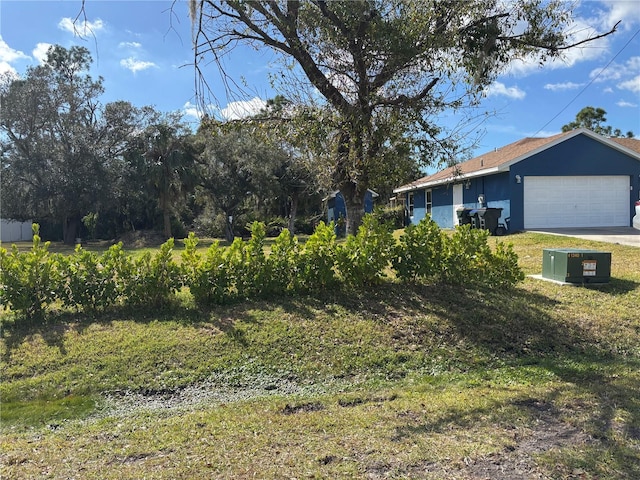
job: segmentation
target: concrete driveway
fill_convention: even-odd
[[[640,248],[640,230],[629,227],[591,227],[589,228],[566,228],[544,229],[528,230],[534,232],[541,233],[564,236],[569,236],[589,240],[633,246]]]

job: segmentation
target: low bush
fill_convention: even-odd
[[[77,244],[74,255],[57,257],[62,279],[58,295],[65,306],[87,310],[98,310],[110,307],[118,303],[123,295],[125,286],[129,279],[122,276],[123,267],[128,261],[122,247],[122,243],[112,246],[101,255],[83,249]]]
[[[224,254],[225,251],[216,240],[207,250],[203,256],[197,250],[198,240],[192,232],[185,241],[185,249],[182,254],[182,268],[184,284],[189,286],[191,293],[198,304],[221,304],[228,301],[230,281],[227,265]]]
[[[33,224],[33,245],[31,251],[24,253],[20,253],[14,244],[10,252],[0,247],[0,300],[2,304],[24,314],[26,319],[41,318],[47,305],[55,301],[60,287],[61,277],[59,255],[49,253],[50,242],[42,243],[39,234],[39,224]]]
[[[136,259],[124,252],[121,244],[115,245],[101,255],[83,250],[79,245],[69,257],[49,253],[49,243],[42,244],[35,225],[33,247],[29,252],[21,253],[14,246],[10,252],[0,248],[0,301],[29,318],[40,317],[51,304],[58,301],[62,306],[84,310],[104,309],[120,304],[138,307],[161,307],[171,303],[180,288],[187,286],[197,304],[220,304],[238,300],[299,292],[311,293],[344,285],[357,288],[381,282],[391,267],[398,280],[408,282],[441,282],[466,285],[477,284],[505,287],[511,286],[525,278],[512,247],[499,242],[494,251],[488,246],[488,231],[471,229],[468,225],[457,227],[451,235],[443,233],[429,216],[416,226],[409,226],[397,243],[387,225],[367,214],[357,234],[338,245],[333,224],[321,223],[303,245],[285,229],[274,241],[269,256],[265,251],[266,226],[258,221],[251,224],[251,239],[246,242],[238,238],[226,249],[216,242],[203,254],[197,250],[198,240],[193,233],[187,237],[180,265],[173,260],[173,238],[163,244],[155,254],[148,252]]]
[[[517,262],[517,256],[511,246],[506,246],[502,243],[498,243],[494,254],[487,242],[490,231],[478,229],[472,229],[470,225],[457,226],[452,235],[444,242],[441,266],[441,279],[445,282],[452,284],[481,284],[492,286],[509,287],[524,279],[524,275]]]
[[[297,284],[296,280],[299,274],[300,254],[300,246],[297,239],[285,227],[276,239],[271,248],[271,252],[267,259],[269,266],[269,271],[271,276],[268,290],[264,293],[286,293],[295,290]]]
[[[409,282],[430,281],[437,278],[442,274],[443,250],[447,237],[433,220],[428,216],[416,225],[408,225],[395,247],[393,253],[392,265],[397,276],[400,280]]]
[[[337,284],[337,280],[334,268],[336,260],[337,241],[333,223],[328,225],[320,221],[313,234],[309,237],[300,254],[298,263],[295,289],[304,292],[309,292],[321,289],[328,289],[333,287]]]
[[[161,245],[159,251],[153,255],[149,252],[136,259],[127,256],[118,264],[119,269],[116,273],[123,281],[123,299],[125,304],[138,307],[161,307],[170,303],[176,292],[182,285],[181,267],[173,260],[174,239],[170,239]]]
[[[338,247],[336,256],[338,269],[344,282],[352,286],[362,286],[378,283],[383,277],[390,260],[394,244],[394,238],[386,224],[378,222],[373,215],[365,215],[363,222],[355,236],[348,236],[345,243]]]
[[[376,207],[372,214],[379,223],[386,224],[393,230],[405,228],[405,226],[408,213],[403,205],[399,205],[395,207],[390,207],[386,206],[382,207]]]

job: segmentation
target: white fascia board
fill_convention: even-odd
[[[461,182],[475,178],[492,175],[500,172],[499,167],[493,167],[493,168],[476,171],[466,174],[459,175],[433,181],[426,181],[398,188],[393,190],[393,193],[401,193],[418,190],[431,187]]]

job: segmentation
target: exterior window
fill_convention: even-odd
[[[414,215],[414,194],[413,192],[409,192],[408,195],[408,212],[410,217],[413,217]]]
[[[432,210],[432,191],[428,189],[425,193],[425,204],[426,212],[427,214],[431,214]]]

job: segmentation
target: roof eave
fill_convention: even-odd
[[[403,186],[393,190],[393,193],[401,193],[418,190],[430,187],[463,182],[474,178],[496,174],[501,172],[500,167],[492,167],[492,168],[475,171],[468,174],[463,174],[436,180],[416,183]]]

